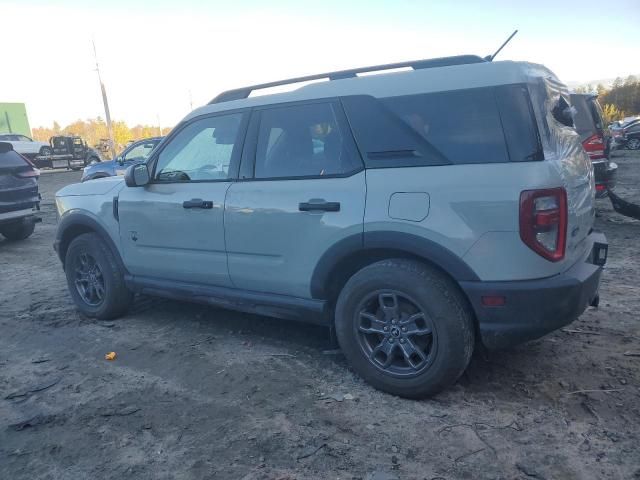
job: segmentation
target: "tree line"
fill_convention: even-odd
[[[47,143],[52,136],[61,135],[76,135],[81,137],[91,146],[96,146],[109,137],[106,122],[100,117],[94,119],[78,120],[63,128],[54,120],[52,128],[44,127],[32,128],[33,138]],[[161,128],[157,126],[139,125],[130,128],[124,121],[113,121],[112,126],[116,147],[116,151],[119,151],[131,141],[168,134],[171,128]]]
[[[582,86],[575,89],[577,93],[589,93],[593,92],[598,94],[598,100],[603,109],[605,123],[610,123],[617,120],[620,120],[628,116],[636,115],[640,114],[640,82],[635,75],[630,75],[624,80],[618,76],[609,89],[599,83],[595,88],[591,85]]]

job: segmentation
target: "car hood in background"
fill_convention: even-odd
[[[6,143],[11,143],[15,151],[21,154],[30,154],[39,153],[40,149],[45,146],[50,146],[46,143],[37,141],[30,142],[24,141],[10,141]]]
[[[56,197],[73,196],[102,195],[106,194],[120,186],[124,186],[124,179],[121,177],[105,177],[87,182],[77,183],[69,185],[63,188],[56,193]]]

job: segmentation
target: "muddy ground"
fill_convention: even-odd
[[[611,253],[603,280],[600,308],[589,310],[566,329],[506,351],[475,355],[467,372],[453,388],[427,401],[409,401],[375,391],[351,372],[342,356],[330,351],[325,330],[316,327],[154,298],[139,298],[130,314],[117,321],[97,321],[81,317],[73,308],[59,262],[52,249],[55,226],[53,192],[80,177],[78,173],[42,174],[43,221],[29,240],[18,243],[0,242],[0,479],[8,479],[374,479],[554,479],[640,479],[640,223],[615,214],[607,200],[600,200],[597,227],[607,233]],[[640,156],[622,152],[615,157],[620,166],[620,193],[640,200]],[[103,359],[110,350],[118,353],[115,362]]]

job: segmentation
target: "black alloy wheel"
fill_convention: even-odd
[[[395,290],[383,290],[373,292],[364,299],[356,310],[354,325],[357,329],[358,343],[372,365],[388,374],[398,377],[414,376],[424,371],[432,364],[437,352],[437,333],[433,323],[415,300],[406,294]]]

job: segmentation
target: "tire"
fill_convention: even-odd
[[[39,155],[42,156],[49,156],[53,155],[53,150],[49,147],[45,146],[40,148]]]
[[[101,238],[96,233],[87,233],[78,236],[71,243],[68,248],[65,259],[65,271],[70,294],[78,309],[86,316],[101,319],[112,319],[122,316],[127,310],[132,300],[133,295],[127,288],[124,281],[124,272],[117,261],[113,253]],[[85,272],[80,275],[79,271]]]
[[[337,299],[335,320],[336,332],[341,349],[354,370],[369,383],[382,391],[408,398],[421,398],[436,394],[454,383],[468,366],[474,347],[474,330],[473,317],[466,299],[455,283],[438,270],[416,261],[404,259],[388,259],[364,267],[348,280]],[[386,350],[390,350],[390,357],[385,354]]]
[[[640,139],[636,138],[631,138],[633,139],[628,140],[627,144],[627,148],[630,150],[636,150],[640,149]]]
[[[24,240],[33,234],[35,227],[35,223],[32,218],[24,218],[18,222],[2,228],[1,232],[4,237],[8,240],[13,241],[17,241]]]

